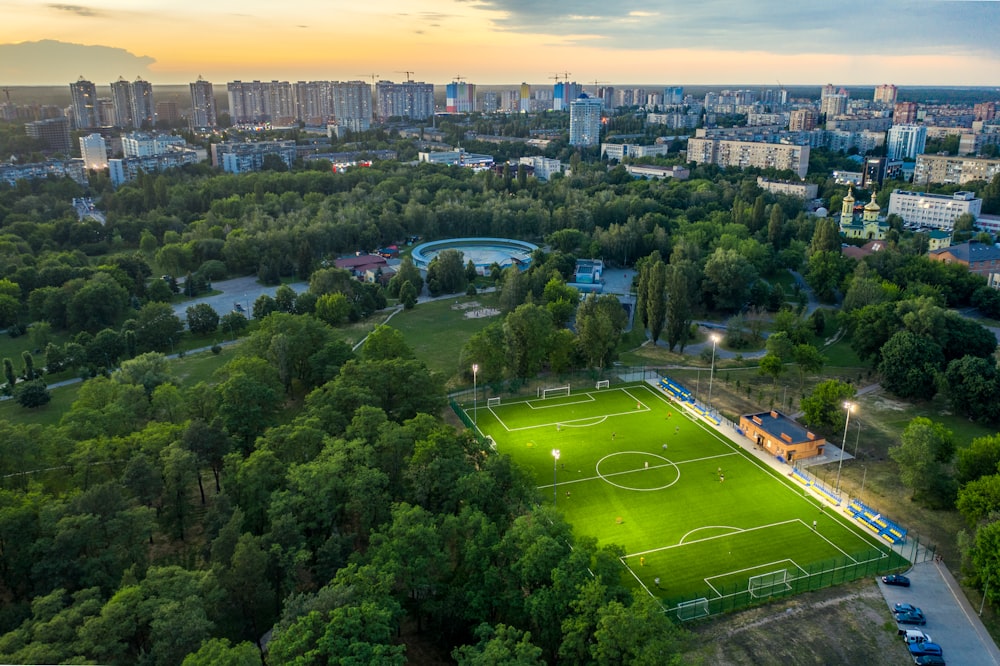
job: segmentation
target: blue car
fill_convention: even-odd
[[[932,642],[921,642],[908,645],[911,656],[916,657],[928,655],[934,655],[941,656],[943,653],[941,646]]]
[[[904,612],[912,612],[920,610],[911,604],[905,603],[896,603],[893,608],[892,611],[894,614]]]
[[[882,577],[882,582],[887,585],[899,586],[906,587],[910,587],[910,580],[906,576],[899,574],[892,574]]]
[[[901,613],[896,615],[896,623],[904,625],[926,625],[926,620],[922,613],[918,615],[914,613]]]
[[[914,663],[920,666],[946,666],[946,663],[942,655],[923,655],[921,656],[914,657]]]

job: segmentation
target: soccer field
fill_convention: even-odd
[[[816,588],[901,566],[906,561],[829,508],[824,510],[816,499],[688,413],[648,384],[634,384],[545,398],[505,398],[477,409],[479,431],[494,438],[498,450],[532,471],[545,501],[554,502],[578,535],[595,537],[600,544],[617,544],[625,548],[623,560],[629,578],[672,606],[683,600],[705,598],[715,611],[740,606],[759,598]]]

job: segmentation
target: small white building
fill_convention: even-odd
[[[80,137],[81,154],[86,169],[91,170],[102,170],[108,166],[107,145],[102,135],[97,133],[93,133],[88,135]]]

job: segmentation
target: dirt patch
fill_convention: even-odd
[[[695,642],[699,647],[683,655],[682,662],[730,666],[757,664],[882,664],[890,666],[912,663],[905,648],[897,635],[883,597],[874,581],[859,581],[854,583],[802,595],[765,606],[728,615],[714,622],[694,627]]]
[[[454,310],[464,310],[463,318],[472,319],[476,319],[496,316],[500,314],[500,310],[492,307],[485,307],[477,301],[468,301],[470,302],[455,303],[450,307]]]
[[[891,399],[880,393],[872,396],[870,400],[876,408],[894,411],[903,411],[907,409],[912,405]]]

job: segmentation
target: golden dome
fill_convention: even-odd
[[[880,211],[880,207],[876,201],[876,196],[874,192],[873,193],[870,202],[865,205],[864,210],[867,211]]]
[[[856,200],[854,198],[853,195],[853,187],[849,187],[849,191],[843,200],[852,202]]]

